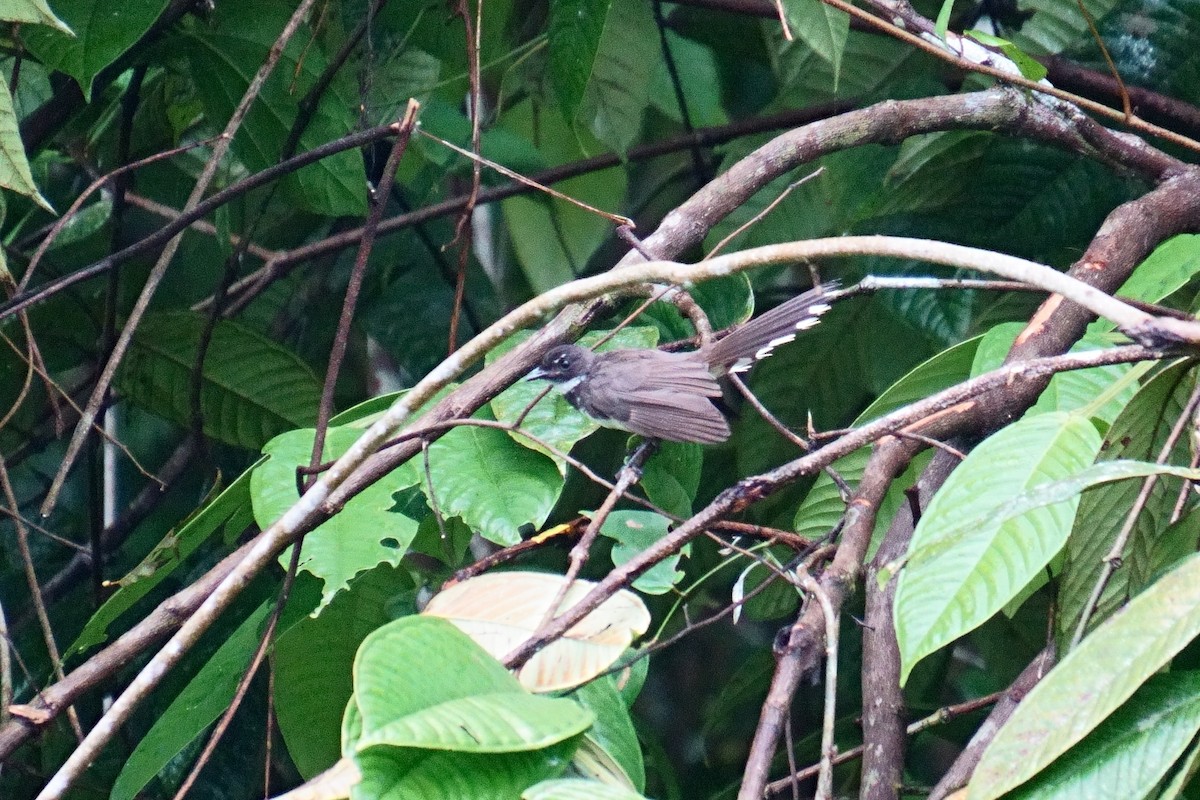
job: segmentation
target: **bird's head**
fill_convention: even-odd
[[[595,356],[591,351],[573,344],[555,346],[545,354],[537,367],[529,373],[526,380],[546,380],[554,384],[562,384],[582,377]]]

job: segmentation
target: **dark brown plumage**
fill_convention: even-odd
[[[740,371],[769,354],[775,346],[793,340],[798,331],[814,326],[829,307],[826,297],[836,284],[823,284],[785,303],[737,329],[723,339],[697,351],[672,353],[656,350],[622,349],[599,354],[575,345],[561,345],[551,349],[528,379],[545,379],[555,384],[571,404],[604,425],[659,439],[704,443],[724,442],[731,434],[727,421],[711,400],[723,394],[715,377],[730,371]]]

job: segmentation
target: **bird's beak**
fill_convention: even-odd
[[[546,377],[545,373],[541,367],[537,367],[527,374],[524,380],[529,381],[544,379]]]

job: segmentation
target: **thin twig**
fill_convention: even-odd
[[[488,159],[464,149],[419,127],[418,133],[470,159],[481,163],[524,186],[544,193],[608,220],[617,225],[635,227],[634,221],[621,215],[604,211],[547,186]]]
[[[832,800],[832,778],[833,760],[835,756],[834,729],[836,718],[838,627],[838,616],[825,589],[812,577],[804,564],[796,569],[796,579],[799,586],[810,594],[819,604],[825,623],[825,650],[826,664],[824,710],[822,728],[820,766],[815,800]]]
[[[659,444],[654,440],[645,440],[639,444],[623,466],[613,487],[599,508],[591,518],[584,532],[569,554],[569,565],[564,580],[552,602],[548,606],[544,616],[531,636],[535,636],[551,623],[559,613],[562,604],[587,560],[591,547],[612,510],[630,486],[641,478],[644,463],[657,448]]]
[[[805,176],[792,182],[775,198],[764,208],[717,243],[707,254],[706,259],[719,254],[724,247],[747,230],[757,224],[781,203],[790,193],[803,184],[823,173],[826,168],[822,166]]]
[[[13,518],[17,539],[17,544],[29,591],[29,599],[32,604],[42,631],[43,641],[46,647],[52,670],[58,681],[65,680],[61,656],[40,588],[32,553],[29,547],[28,532],[17,513],[19,507],[15,492],[12,486],[5,461],[0,456],[0,485],[6,501],[15,514]],[[67,709],[69,722],[78,740],[83,740],[83,733],[76,710],[73,705]]]
[[[982,697],[956,704],[942,707],[929,715],[908,725],[906,731],[910,736],[994,704],[1004,697],[1006,691],[998,691]],[[816,776],[821,768],[821,764],[815,764],[800,770],[789,777],[767,784],[767,796],[779,794],[797,782]],[[859,745],[839,753],[831,760],[834,766],[843,764],[862,756],[863,746]]]
[[[0,725],[6,724],[10,716],[9,709],[14,700],[14,688],[12,666],[11,638],[6,615],[2,601],[0,601]]]

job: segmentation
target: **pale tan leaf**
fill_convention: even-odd
[[[566,579],[549,573],[505,572],[484,575],[455,584],[434,597],[423,612],[449,620],[497,659],[502,659],[535,631]],[[564,637],[541,650],[517,673],[521,684],[530,691],[541,692],[558,691],[585,683],[606,670],[649,625],[651,616],[641,600],[632,592],[621,590],[567,631]],[[560,613],[574,605],[595,586],[592,582],[575,580],[559,608]]]

